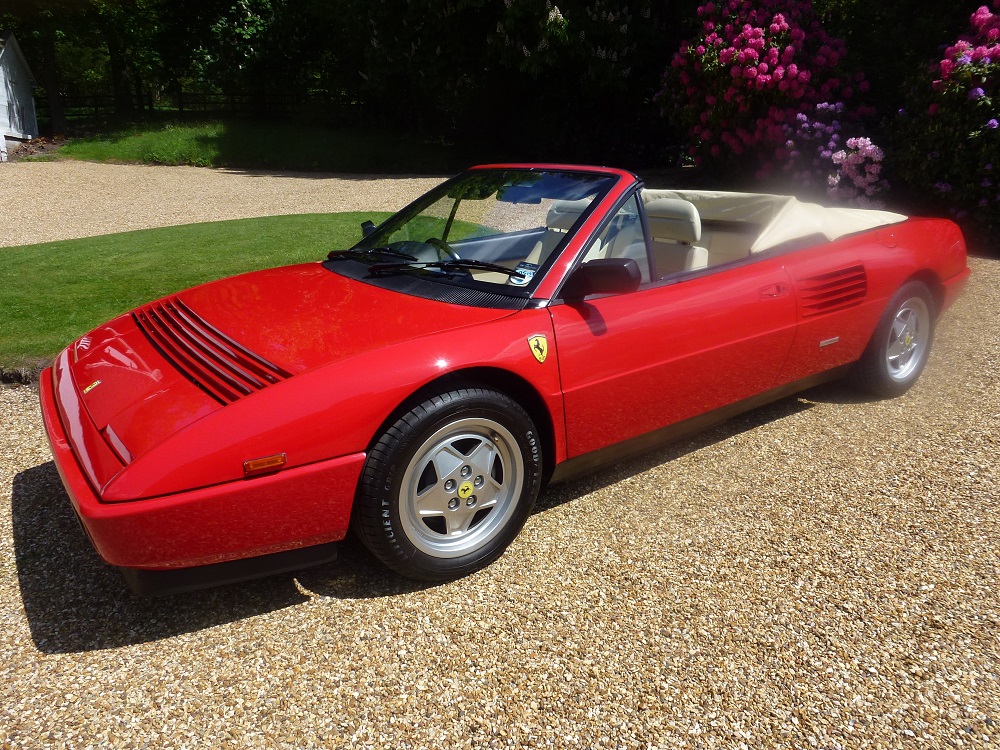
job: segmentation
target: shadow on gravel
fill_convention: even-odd
[[[842,380],[837,380],[810,389],[799,394],[802,399],[813,402],[844,405],[874,403],[885,399],[867,393]]]
[[[351,535],[341,544],[337,561],[304,570],[185,594],[146,598],[132,595],[117,570],[103,562],[94,551],[76,519],[52,461],[15,475],[12,489],[13,546],[22,598],[34,644],[44,653],[68,653],[118,647],[154,641],[244,619],[304,603],[313,595],[359,599],[407,594],[436,585],[410,581],[386,571]],[[553,487],[542,494],[534,512],[541,513],[653,467],[763,425],[812,408],[808,400],[789,398],[744,414],[714,428],[610,468]]]
[[[133,595],[116,569],[104,563],[94,551],[76,519],[52,461],[15,475],[12,488],[12,522],[16,565],[23,604],[34,644],[44,653],[66,653],[118,647],[154,641],[231,622],[304,603],[311,597],[296,582],[301,578],[305,588],[318,594],[348,598],[380,597],[415,591],[422,586],[387,574],[362,546],[352,541],[343,543],[338,561],[296,573],[290,573],[178,595],[145,598]]]
[[[810,390],[796,396],[789,397],[734,417],[721,424],[651,451],[588,475],[552,486],[540,496],[534,512],[539,513],[612,485],[627,478],[761,426],[807,410],[813,407]]]
[[[300,603],[307,598],[295,588],[290,578],[255,581],[177,597],[141,598],[131,595],[118,571],[99,559],[76,520],[53,463],[49,462],[15,475],[12,491],[12,519],[15,556],[22,599],[33,640],[40,651],[47,653],[77,652],[141,643],[209,627]]]

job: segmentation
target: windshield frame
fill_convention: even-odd
[[[386,283],[396,272],[434,284],[448,285],[483,293],[490,298],[505,296],[526,302],[531,299],[550,271],[576,242],[581,229],[608,198],[621,192],[623,181],[632,182],[637,180],[636,176],[621,170],[570,165],[548,165],[502,164],[473,167],[438,185],[377,225],[355,244],[343,252],[344,258],[335,263],[323,263],[330,269],[368,283],[392,287],[421,296],[440,297],[439,292],[420,293],[415,285]],[[445,222],[444,237],[449,235],[464,197],[454,194],[458,185],[468,190],[475,179],[487,176],[491,170],[502,180],[518,173],[541,175],[552,174],[582,179],[581,190],[587,181],[594,185],[593,197],[526,283],[519,285],[477,280],[467,273],[459,273],[438,267],[448,262],[425,267],[419,262],[400,260],[398,267],[386,274],[387,257],[378,255],[377,249],[392,232],[418,217],[427,209],[443,199],[455,199],[449,215],[440,219]],[[497,237],[534,233],[537,229],[497,232]],[[366,252],[370,250],[371,262],[353,256]],[[359,273],[362,269],[381,266],[378,273]],[[516,201],[506,203],[538,203],[530,200]],[[484,198],[496,194],[484,192]],[[330,258],[340,254],[336,251],[330,254]],[[348,269],[348,265],[361,267]]]

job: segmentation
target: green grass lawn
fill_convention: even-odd
[[[369,218],[379,224],[388,213],[342,213],[282,216],[185,225],[25,246],[0,248],[0,369],[31,371],[46,363],[65,346],[97,325],[140,304],[202,282],[255,269],[323,259],[330,250],[347,248],[361,238],[360,222]]]
[[[316,171],[384,173],[441,173],[457,171],[469,165],[468,157],[452,146],[424,142],[395,135],[348,129],[334,129],[285,123],[234,120],[226,122],[153,124],[70,142],[58,152],[60,156],[84,160],[174,165]]]

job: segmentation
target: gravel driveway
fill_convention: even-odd
[[[432,587],[388,576],[357,544],[347,543],[338,562],[299,573],[165,599],[133,599],[115,572],[101,563],[76,525],[48,454],[32,387],[0,388],[0,648],[0,747],[63,747],[678,748],[988,748],[1000,743],[1000,523],[997,515],[1000,439],[1000,260],[973,259],[969,290],[942,322],[926,373],[914,390],[896,400],[871,402],[838,383],[814,389],[617,468],[547,491],[518,539],[496,565],[462,580]],[[158,184],[158,170],[70,164],[65,174],[139,174],[145,185]],[[185,170],[184,191],[207,196],[221,177],[207,170]],[[309,177],[323,210],[339,210],[338,185]],[[231,195],[259,195],[262,178],[240,175]],[[28,174],[58,175],[61,164],[14,165]],[[390,189],[381,181],[351,183],[356,193]],[[294,179],[271,177],[276,203]],[[64,215],[53,204],[45,222],[58,232]],[[119,210],[92,192],[105,218]],[[66,184],[65,195],[88,189]]]
[[[396,210],[442,181],[443,177],[408,177],[376,178],[359,175],[339,175],[202,169],[193,167],[163,167],[88,163],[76,161],[14,162],[0,164],[0,182],[3,186],[0,246],[13,246],[161,226],[261,216],[339,211]]]

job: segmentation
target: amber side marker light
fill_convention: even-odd
[[[243,467],[245,476],[252,476],[279,470],[286,464],[287,458],[285,452],[267,457],[249,460],[244,462]]]

